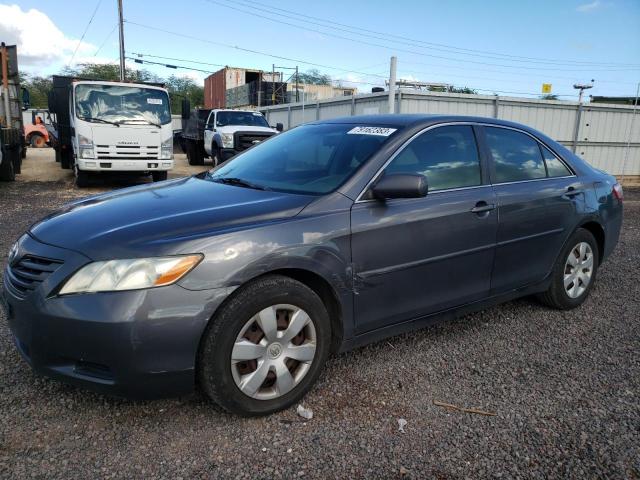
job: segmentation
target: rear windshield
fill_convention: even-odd
[[[363,164],[395,133],[396,129],[338,124],[318,124],[298,127],[280,135],[276,135],[236,157],[212,172],[208,177],[216,182],[226,178],[240,179],[256,186],[271,190],[320,195],[333,191],[348,179]]]

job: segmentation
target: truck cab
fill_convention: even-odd
[[[262,113],[256,111],[244,110],[215,109],[210,112],[204,127],[204,151],[213,161],[214,166],[227,160],[239,153],[257,144],[282,131],[282,124],[278,124],[275,129],[270,126]]]
[[[159,85],[80,80],[54,76],[54,99],[55,109],[49,108],[57,114],[58,147],[63,153],[60,157],[63,168],[74,168],[77,186],[86,186],[89,174],[104,172],[129,172],[133,174],[151,174],[154,181],[166,180],[168,171],[174,167],[173,150],[173,135],[168,91]],[[60,115],[60,111],[65,110],[66,101],[66,115]]]

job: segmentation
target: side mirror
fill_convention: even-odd
[[[284,128],[282,123],[278,122],[276,125],[276,129],[278,132],[282,132]]]
[[[22,98],[23,110],[26,110],[30,108],[30,94],[29,90],[23,87],[21,90],[22,90]]]
[[[380,200],[398,198],[420,198],[426,196],[428,191],[427,180],[424,175],[416,174],[389,174],[383,176],[371,189],[371,193],[373,197]]]

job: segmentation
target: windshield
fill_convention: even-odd
[[[209,180],[264,189],[306,194],[323,194],[333,191],[343,183],[365,162],[376,152],[395,130],[391,128],[381,128],[367,129],[367,127],[341,124],[318,124],[298,127],[285,133],[277,135],[241,154],[220,167],[210,172]],[[383,134],[371,134],[370,130],[383,131]]]
[[[263,115],[258,112],[225,111],[221,111],[216,113],[216,126],[220,127],[229,125],[233,125],[265,127],[269,127],[269,126]]]
[[[75,95],[76,115],[79,119],[99,123],[120,123],[164,125],[171,122],[171,118],[168,95],[165,91],[156,89],[132,86],[87,84],[78,84],[75,88]]]

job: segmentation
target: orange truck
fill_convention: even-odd
[[[48,110],[31,110],[31,122],[25,121],[24,124],[24,133],[25,143],[34,148],[41,148],[50,144],[49,132],[46,126],[50,123]]]

